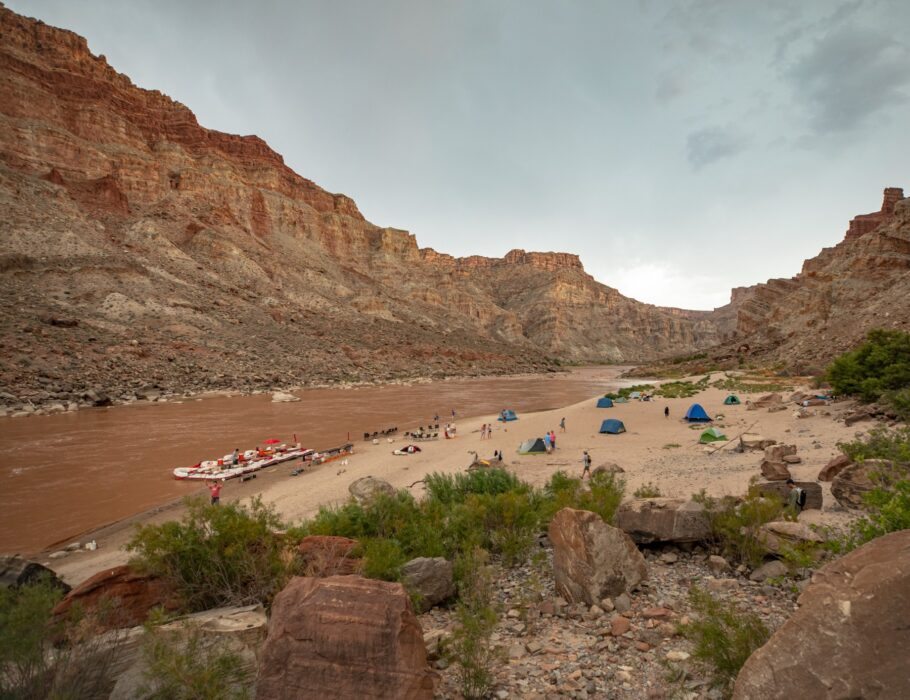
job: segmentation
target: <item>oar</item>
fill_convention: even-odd
[[[757,422],[757,420],[744,431],[727,442],[720,446],[709,452],[708,451],[709,456],[722,449],[745,434],[748,433]]]

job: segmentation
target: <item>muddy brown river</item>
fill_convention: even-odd
[[[617,379],[620,367],[578,369],[558,376],[489,378],[352,389],[314,389],[295,392],[302,400],[294,403],[271,403],[269,394],[129,405],[29,418],[0,418],[0,529],[0,553],[33,553],[76,537],[81,534],[200,489],[199,483],[175,481],[171,469],[224,455],[237,447],[249,449],[271,438],[291,442],[295,433],[304,446],[322,450],[347,441],[361,442],[364,434],[396,425],[403,430],[427,424],[438,413],[441,423],[451,419],[453,408],[458,418],[491,414],[509,406],[520,413],[569,405],[629,382]]]

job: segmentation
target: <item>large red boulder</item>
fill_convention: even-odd
[[[103,629],[114,629],[131,627],[143,624],[153,608],[160,607],[167,611],[175,611],[180,607],[178,595],[160,578],[138,572],[126,564],[100,571],[69,592],[54,608],[53,615],[58,621],[68,615],[74,605],[78,605],[81,613],[94,616],[96,624]]]
[[[408,594],[401,584],[367,579],[357,576],[334,576],[325,578],[294,577],[276,597],[272,608],[267,639],[262,650],[256,700],[324,700],[328,698],[394,698],[404,700],[429,700],[433,697],[435,675],[428,666],[422,630],[412,609]]]
[[[831,700],[846,698],[910,698],[910,529],[880,537],[818,570],[798,600],[800,607],[777,631],[766,644],[750,656],[737,677],[733,700],[782,700],[796,697]]]
[[[818,481],[831,481],[844,469],[854,463],[846,454],[840,454],[830,460],[820,471],[818,477]]]
[[[298,554],[300,558],[302,567],[302,573],[307,576],[323,577],[337,575],[345,575],[357,573],[360,569],[361,559],[352,556],[352,552],[358,544],[356,540],[338,536],[330,536],[312,535],[303,538],[298,547]]]
[[[633,589],[647,577],[647,566],[644,558],[631,538],[623,531],[606,523],[601,517],[593,512],[563,507],[552,519],[548,531],[549,538],[553,546],[554,574],[557,591],[570,603],[584,602],[588,605],[598,605],[604,597],[614,597]]]

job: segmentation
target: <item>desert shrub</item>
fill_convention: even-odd
[[[546,523],[562,508],[569,507],[595,512],[607,522],[612,522],[624,494],[625,482],[612,474],[602,473],[593,474],[585,488],[581,479],[570,477],[565,472],[556,471],[543,489],[544,496],[541,505],[542,512]]]
[[[456,570],[459,581],[459,601],[456,608],[456,627],[453,633],[450,648],[450,658],[459,664],[457,674],[463,695],[467,698],[485,698],[493,683],[493,668],[500,662],[497,651],[490,640],[497,621],[497,611],[494,603],[493,576],[487,552],[479,548],[465,550],[456,561]]]
[[[649,481],[648,483],[642,485],[634,491],[633,496],[636,498],[657,498],[663,496],[659,488],[659,487]]]
[[[667,443],[662,446],[662,449],[668,450],[677,448],[681,447],[681,445],[677,443]]]
[[[745,498],[739,499],[727,496],[718,499],[707,496],[704,492],[694,495],[693,499],[702,504],[709,522],[713,543],[728,559],[754,568],[760,565],[768,553],[767,549],[757,536],[760,526],[771,521],[792,517],[779,499],[763,497],[756,485],[752,484]]]
[[[851,524],[847,532],[841,537],[832,541],[832,548],[836,551],[848,550],[890,532],[910,528],[910,426],[895,429],[877,428],[860,439],[846,443],[839,443],[838,447],[854,461],[881,459],[891,463],[892,467],[870,475],[877,486],[863,496],[867,513]]]
[[[708,382],[711,376],[706,376],[696,382],[681,380],[662,383],[655,391],[655,395],[667,398],[687,398],[696,395],[708,387]]]
[[[690,623],[680,626],[680,632],[694,644],[693,658],[704,666],[711,674],[715,685],[729,690],[739,671],[750,655],[768,640],[770,633],[757,615],[750,613],[740,613],[730,604],[721,602],[702,589],[693,586],[690,590],[690,598],[697,615]]]
[[[362,571],[363,575],[369,578],[391,581],[399,581],[401,568],[409,559],[395,539],[374,538],[361,541],[358,546],[359,552],[364,561]]]
[[[145,700],[245,700],[251,696],[249,689],[252,679],[236,653],[218,648],[197,629],[189,628],[182,633],[166,634],[153,625],[147,625],[142,651],[146,667],[143,686],[139,689],[139,697]]]
[[[44,579],[19,588],[0,588],[0,698],[12,700],[76,700],[86,697],[107,696],[113,686],[115,661],[122,651],[122,637],[117,631],[100,637],[94,620],[74,613],[66,619],[52,621],[51,610],[62,597],[62,591]]]
[[[876,401],[886,392],[907,389],[910,385],[910,334],[901,331],[876,329],[869,332],[864,343],[855,349],[836,358],[827,369],[826,376],[836,393],[855,395],[866,401]]]
[[[230,605],[269,604],[272,598],[283,586],[290,574],[286,555],[289,540],[275,533],[281,529],[281,524],[273,508],[265,505],[258,499],[253,499],[248,507],[238,504],[209,505],[199,498],[187,500],[187,511],[182,520],[138,527],[126,549],[135,553],[133,564],[142,570],[158,575],[173,585],[188,609],[195,611]]]
[[[861,461],[869,459],[881,459],[899,463],[905,463],[910,464],[910,427],[902,427],[897,429],[874,428],[865,436],[857,440],[844,443],[837,443],[839,448],[854,461]]]
[[[622,398],[628,398],[634,392],[648,393],[655,388],[650,384],[642,384],[622,388],[615,392],[611,392],[604,394],[605,397],[613,399]]]
[[[464,473],[448,474],[433,473],[424,478],[428,498],[445,503],[463,502],[469,494],[498,494],[514,491],[526,491],[528,487],[513,474],[502,468],[487,468]]]

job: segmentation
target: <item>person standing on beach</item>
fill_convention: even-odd
[[[560,423],[561,432],[565,432],[566,430],[566,421],[565,417],[562,417]]]
[[[456,410],[453,408],[451,412],[453,422],[456,418]]]
[[[551,430],[549,433],[550,443],[553,450],[557,449],[556,448],[556,436],[555,431]]]
[[[551,451],[551,446],[550,435],[547,431],[544,436],[544,440],[546,452],[549,454]]]
[[[239,448],[235,448],[232,455],[232,465],[235,466],[238,464],[239,460]]]
[[[209,486],[211,499],[211,505],[218,505],[220,501],[220,495],[222,487],[222,484],[217,481],[212,481]]]
[[[438,427],[439,420],[439,416],[440,415],[436,414],[434,416],[434,422]]]
[[[589,480],[591,477],[591,473],[590,469],[591,465],[591,458],[588,452],[585,450],[583,453],[583,472],[581,477],[583,480],[587,473]]]
[[[664,410],[664,414],[665,418],[668,418],[669,416],[669,408],[667,405]]]
[[[487,424],[483,424],[481,428],[481,434],[480,439],[482,440],[486,439]]]

